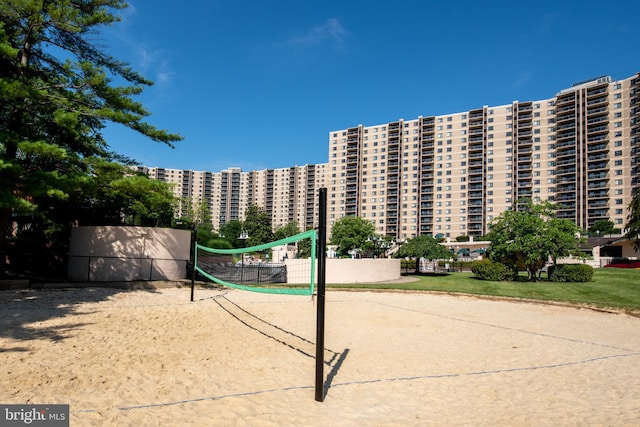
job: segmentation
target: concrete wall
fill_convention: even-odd
[[[73,228],[71,235],[68,271],[68,279],[74,281],[88,281],[92,282],[111,281],[156,280],[175,280],[187,278],[187,263],[190,257],[191,235],[190,231],[173,229],[125,226],[110,227],[106,226]]]
[[[367,283],[386,282],[396,280],[401,278],[400,259],[386,259],[382,258],[374,259],[369,258],[355,259],[346,259],[326,258],[326,283],[331,284]],[[311,264],[310,259],[289,259],[284,261],[287,266],[288,283],[305,283],[309,281]]]

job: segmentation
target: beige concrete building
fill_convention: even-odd
[[[577,84],[548,99],[481,108],[448,115],[421,117],[371,126],[357,126],[329,133],[329,225],[346,215],[357,215],[374,222],[377,232],[403,240],[423,233],[454,238],[461,235],[480,237],[488,232],[490,222],[523,196],[560,203],[559,217],[573,220],[585,230],[601,219],[613,221],[617,227],[623,228],[633,187],[638,185],[639,168],[640,74],[618,82],[604,77]]]
[[[547,99],[491,106],[450,114],[427,116],[370,126],[361,125],[329,132],[329,163],[245,172],[235,167],[219,172],[200,172],[154,168],[138,168],[154,178],[173,183],[175,194],[195,206],[206,202],[215,229],[232,220],[242,220],[246,208],[252,204],[264,207],[271,216],[274,229],[296,220],[303,230],[317,225],[317,189],[328,187],[328,228],[345,215],[357,215],[374,222],[377,233],[392,236],[401,241],[422,234],[441,235],[452,238],[462,235],[478,237],[486,234],[493,219],[512,206],[519,197],[530,197],[537,201],[549,200],[560,204],[558,216],[572,220],[585,230],[601,219],[611,220],[619,229],[625,226],[632,190],[640,184],[640,73],[623,80],[616,81],[603,77],[576,84]]]
[[[319,188],[325,187],[326,163],[285,168],[243,172],[240,168],[229,168],[220,172],[211,172],[169,169],[153,167],[138,167],[137,170],[145,173],[151,177],[172,184],[174,195],[182,201],[176,212],[176,217],[193,215],[198,219],[201,205],[207,207],[214,230],[218,230],[220,226],[231,221],[244,219],[246,209],[253,204],[263,207],[271,217],[274,230],[296,220],[302,232],[317,225],[318,209],[317,193]]]

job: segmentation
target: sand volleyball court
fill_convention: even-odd
[[[314,400],[316,306],[310,297],[259,294],[225,289],[196,289],[195,302],[189,302],[189,288],[125,291],[116,289],[92,288],[57,290],[17,290],[0,292],[0,403],[70,404],[71,426],[181,425],[208,426],[449,426],[640,425],[640,318],[575,308],[418,293],[328,291],[327,295],[325,349],[326,398],[322,404]]]

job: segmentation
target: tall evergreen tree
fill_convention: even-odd
[[[116,23],[119,19],[115,12],[128,6],[123,0],[3,0],[0,5],[0,261],[3,265],[7,258],[9,239],[16,238],[15,228],[25,216],[32,224],[36,219],[48,220],[51,210],[62,202],[81,197],[92,175],[94,160],[132,162],[111,151],[101,132],[107,122],[119,123],[140,133],[155,141],[170,145],[182,137],[154,127],[144,120],[150,114],[134,97],[152,83],[127,65],[105,53],[92,38],[103,26]],[[67,209],[70,221],[74,221],[72,209]],[[122,87],[114,81],[123,82]]]

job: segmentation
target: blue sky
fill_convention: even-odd
[[[251,170],[328,162],[328,132],[360,124],[368,126],[401,119],[453,113],[489,105],[548,98],[576,82],[603,75],[622,80],[640,71],[640,48],[637,31],[640,14],[637,0],[583,1],[566,0],[512,1],[393,1],[217,0],[205,1],[131,0],[129,8],[120,12],[122,21],[101,34],[101,41],[112,55],[127,62],[156,84],[137,98],[152,113],[147,122],[186,137],[172,149],[119,126],[109,125],[104,134],[113,150],[138,160],[143,165],[179,169],[216,171],[235,166]]]

